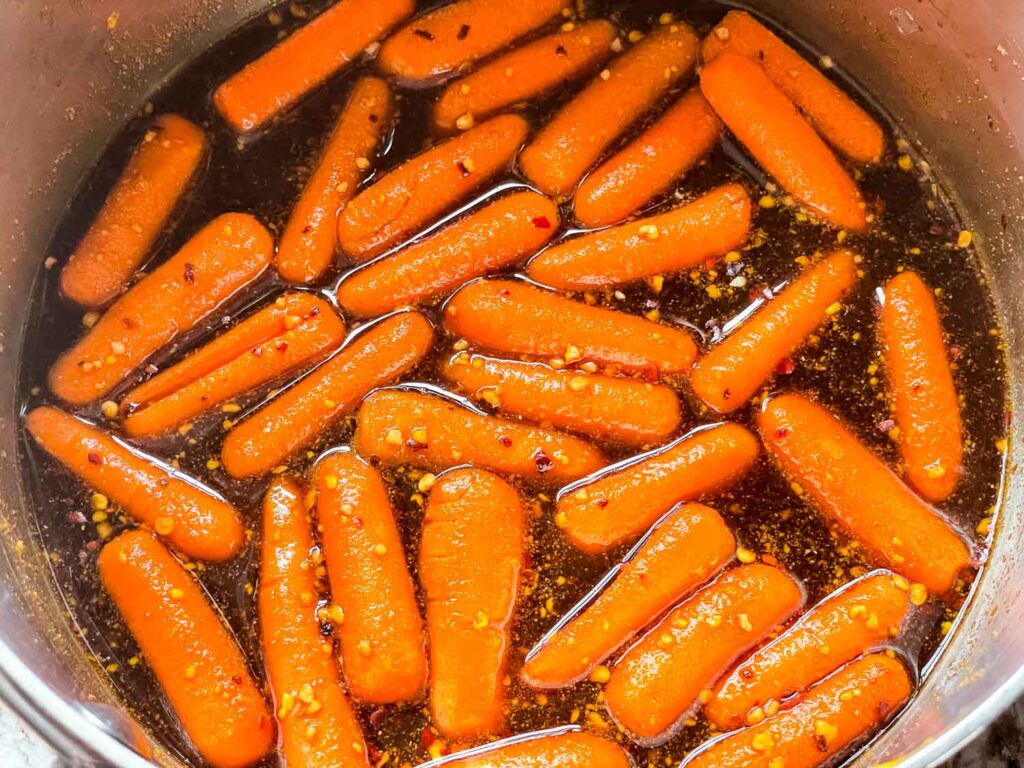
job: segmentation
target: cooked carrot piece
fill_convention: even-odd
[[[523,191],[498,199],[443,229],[355,272],[343,281],[337,291],[338,302],[348,311],[359,316],[379,315],[401,306],[419,303],[447,294],[467,281],[510,266],[533,254],[552,238],[559,224],[558,207],[547,198],[531,191]]]
[[[558,501],[556,522],[576,546],[588,552],[599,552],[637,538],[676,504],[723,490],[747,472],[759,456],[759,446],[755,437],[739,424],[723,424],[696,430],[666,446],[637,457],[620,470],[612,467],[563,492]]]
[[[704,96],[724,123],[761,167],[800,202],[835,226],[859,232],[867,228],[866,209],[859,190],[832,152],[794,105],[755,62],[737,54],[725,52],[701,70],[700,82]]]
[[[243,133],[259,128],[281,111],[288,109],[311,91],[354,60],[371,44],[386,35],[390,29],[412,14],[415,3],[411,0],[344,0],[327,9],[220,85],[214,92],[214,103],[223,117],[236,132]]]
[[[224,468],[232,477],[243,478],[263,475],[279,465],[300,448],[308,444],[354,409],[367,393],[396,379],[416,365],[430,350],[433,339],[433,328],[423,316],[412,311],[390,317],[368,328],[334,355],[250,417],[231,429],[222,446],[221,456]]]
[[[771,377],[780,363],[797,351],[807,338],[840,306],[839,302],[858,279],[854,254],[848,251],[835,251],[809,268],[781,292],[697,361],[691,374],[691,386],[700,399],[717,413],[729,413],[746,404]]]
[[[532,279],[559,289],[584,290],[620,285],[658,274],[686,270],[716,259],[746,242],[751,220],[751,200],[740,184],[727,184],[668,212],[573,238],[547,249],[529,264],[528,273]]]
[[[187,242],[176,254],[121,296],[78,343],[58,359],[49,373],[49,387],[60,398],[74,405],[84,405],[108,393],[149,357],[195,326],[263,272],[270,262],[274,242],[266,229],[253,217],[245,214],[225,214],[214,219]]]
[[[524,174],[545,193],[557,197],[568,197],[579,181],[617,138],[654,106],[658,100],[691,71],[697,56],[699,41],[688,26],[680,23],[663,26],[652,32],[623,55],[613,60],[607,69],[561,109],[521,153],[520,166]]]
[[[821,509],[850,535],[865,545],[873,557],[900,574],[939,594],[947,592],[970,562],[969,552],[962,539],[939,513],[918,497],[835,417],[823,407],[800,395],[790,394],[770,398],[758,416],[758,424],[764,444],[780,467]]]
[[[629,560],[622,564],[612,582],[591,602],[584,601],[573,619],[546,638],[528,655],[523,672],[524,679],[534,687],[557,688],[572,684],[586,675],[665,611],[710,578],[733,557],[736,541],[716,510],[698,503],[683,504],[653,530],[650,536]]]
[[[348,452],[328,454],[319,461],[315,469],[316,507],[333,602],[342,611],[343,620],[339,628],[344,674],[352,696],[362,702],[381,704],[417,699],[425,686],[427,670],[424,631],[414,587],[386,488],[380,475],[361,459]]]
[[[629,372],[676,374],[688,370],[696,355],[696,346],[687,332],[614,310],[596,307],[573,301],[523,282],[508,280],[483,280],[469,284],[456,293],[445,306],[444,325],[450,333],[490,349],[508,353],[557,358],[571,364],[587,361],[614,367]]]
[[[635,139],[588,175],[580,185],[574,197],[574,212],[577,219],[586,227],[599,227],[617,223],[644,206],[682,177],[714,147],[720,136],[721,125],[698,88],[693,88]]]
[[[197,582],[157,540],[147,533],[137,530],[123,533],[104,546],[98,559],[99,577],[157,679],[190,740],[205,761],[216,768],[242,768],[258,761],[273,747],[274,725],[257,683],[251,677],[239,647]]]
[[[447,764],[461,768],[572,768],[630,768],[631,762],[623,749],[613,742],[589,733],[577,731],[538,733],[490,744],[469,756],[455,759]]]
[[[518,115],[502,115],[434,146],[387,173],[349,202],[339,216],[337,234],[342,249],[354,259],[363,260],[380,254],[417,232],[507,168],[526,137],[529,125]]]
[[[41,447],[91,487],[108,498],[137,520],[153,528],[177,550],[190,557],[202,560],[225,560],[239,551],[246,539],[238,511],[219,497],[152,458],[126,447],[95,427],[55,408],[45,406],[34,409],[26,416],[26,428]]]
[[[895,420],[900,429],[898,440],[907,480],[923,497],[934,502],[942,501],[952,493],[963,472],[963,440],[959,401],[946,351],[942,325],[932,292],[917,273],[905,272],[891,279],[885,287],[880,323],[885,353],[885,365],[892,393]]]

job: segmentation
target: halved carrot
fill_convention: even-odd
[[[420,230],[506,169],[527,137],[528,123],[517,115],[503,115],[438,144],[391,170],[349,202],[339,216],[337,233],[340,245],[346,254],[358,260],[364,260],[384,252]]]
[[[343,768],[366,768],[368,763],[362,730],[341,684],[336,662],[330,653],[331,645],[322,635],[314,604],[317,591],[315,569],[311,556],[314,546],[310,517],[303,500],[303,490],[292,478],[275,478],[264,498],[258,604],[264,661],[279,725],[281,758],[289,768],[317,768],[328,765]]]
[[[142,265],[152,246],[177,207],[206,154],[207,142],[201,129],[182,117],[168,113],[157,117],[140,142],[97,216],[62,270],[60,277],[61,292],[71,300],[90,308],[100,307],[114,298],[127,287],[136,269]]]
[[[49,388],[60,398],[74,405],[83,405],[107,394],[144,361],[182,334],[190,330],[263,272],[269,266],[274,243],[266,229],[253,217],[246,214],[225,214],[214,219],[188,241],[176,254],[121,296],[77,344],[59,358],[49,373]]]
[[[361,459],[348,452],[328,454],[317,463],[314,474],[317,513],[333,602],[342,610],[344,619],[339,628],[344,675],[353,698],[363,702],[381,704],[417,699],[426,683],[427,667],[424,632],[415,590],[386,488],[379,474]]]
[[[588,175],[580,185],[574,197],[574,212],[577,219],[586,227],[600,227],[616,223],[639,210],[683,176],[709,152],[718,141],[721,131],[720,122],[697,88],[693,88],[636,138]]]
[[[216,768],[242,768],[258,761],[273,747],[274,724],[259,688],[251,676],[239,647],[197,582],[157,540],[147,533],[137,530],[123,533],[104,546],[97,560],[100,578],[162,688],[190,740],[205,761]]]
[[[480,414],[444,397],[408,390],[386,389],[374,393],[365,399],[359,413],[354,445],[362,455],[375,457],[388,464],[407,463],[442,469],[466,463],[503,474],[518,475],[525,478],[560,481],[576,479],[603,466],[604,460],[599,451],[580,439],[550,430]]]
[[[258,129],[278,113],[289,108],[307,94],[360,55],[369,46],[412,13],[415,5],[414,0],[345,0],[327,9],[220,85],[214,92],[214,103],[223,117],[236,132],[242,133]]]
[[[885,287],[880,321],[882,341],[885,349],[885,365],[892,393],[895,420],[900,430],[898,441],[908,482],[925,498],[934,502],[942,501],[952,493],[963,473],[963,440],[959,401],[946,349],[944,334],[933,294],[920,276],[913,272],[904,272],[890,280]]]
[[[947,592],[970,562],[968,549],[961,538],[941,515],[918,497],[835,417],[823,407],[800,395],[788,394],[770,398],[758,416],[758,424],[764,444],[779,466],[821,509],[850,535],[864,544],[872,556],[893,570],[939,594]]]
[[[135,519],[153,528],[176,549],[190,557],[202,560],[225,560],[237,553],[244,543],[245,537],[239,513],[229,504],[208,490],[152,458],[125,446],[91,425],[54,407],[44,406],[32,410],[26,417],[26,429],[46,452],[62,463],[85,483],[121,507]]]
[[[701,70],[700,81],[704,96],[725,124],[761,167],[800,202],[834,225],[858,232],[867,229],[866,209],[859,190],[830,149],[787,97],[755,62],[737,54],[724,52]]]
[[[340,209],[352,198],[380,144],[393,112],[392,98],[387,83],[375,77],[363,77],[355,85],[318,163],[291,213],[288,223],[282,235],[275,262],[278,273],[288,281],[307,283],[315,282],[332,264],[337,242],[337,222]]]
[[[780,293],[700,358],[691,372],[691,385],[694,391],[710,408],[719,413],[729,413],[746,404],[772,376],[780,363],[798,350],[804,342],[839,306],[839,302],[858,279],[854,253],[844,250],[831,253],[806,270]]]
[[[525,176],[546,193],[555,197],[568,197],[579,181],[617,138],[656,104],[658,100],[692,70],[700,43],[690,27],[680,22],[657,28],[623,55],[613,60],[607,69],[561,109],[522,152],[519,164]]]
[[[510,266],[533,254],[551,239],[558,227],[559,217],[557,206],[547,198],[532,191],[522,191],[498,199],[439,231],[359,270],[347,277],[337,289],[338,302],[348,311],[358,316],[373,316],[404,306],[423,302],[449,293],[467,281]]]
[[[583,304],[522,282],[510,280],[481,280],[467,285],[455,294],[445,306],[444,325],[450,333],[490,349],[508,353],[557,358],[571,364],[588,361],[632,372],[675,374],[688,371],[696,355],[696,347],[688,332],[617,311]]]
[[[222,445],[221,456],[224,468],[232,477],[241,478],[263,475],[278,466],[297,450],[311,442],[351,411],[368,392],[394,380],[417,364],[430,350],[433,340],[433,328],[423,316],[412,311],[391,316],[367,329],[325,362],[290,387],[257,412],[231,429]]]
[[[586,675],[665,611],[715,574],[733,557],[736,545],[734,537],[715,509],[696,503],[681,505],[656,527],[635,554],[618,568],[613,581],[591,602],[586,599],[570,613],[574,618],[547,637],[527,656],[522,676],[530,685],[543,688],[559,688],[574,683]]]
[[[649,276],[686,270],[718,258],[742,245],[747,240],[751,219],[751,200],[745,189],[739,184],[727,184],[711,191],[691,202],[664,213],[569,239],[544,251],[528,265],[528,273],[531,278],[552,287],[568,290],[586,290],[629,283]]]
[[[817,130],[833,147],[853,160],[862,163],[878,163],[884,150],[883,130],[863,109],[813,65],[745,11],[731,10],[703,41],[702,50],[703,62],[708,63],[724,51],[731,51],[758,62],[772,81],[798,107]]]
[[[610,715],[640,742],[651,744],[663,741],[708,688],[742,655],[760,642],[801,607],[804,595],[800,585],[783,570],[758,563],[738,567],[727,572],[671,612],[620,659],[613,670],[604,692]]]
[[[497,58],[470,74],[448,85],[442,92],[434,108],[434,122],[441,129],[450,130],[486,117],[517,103],[529,101],[592,70],[612,56],[612,45],[617,33],[614,25],[605,20],[594,20],[538,39]]]
[[[465,757],[457,758],[446,764],[462,768],[575,768],[631,768],[631,763],[625,751],[614,742],[589,733],[578,731],[528,734],[488,745]]]
[[[696,430],[666,446],[631,459],[620,468],[614,466],[564,491],[558,500],[556,522],[576,546],[588,552],[599,552],[637,538],[677,503],[698,498],[725,489],[748,471],[758,457],[760,448],[755,437],[741,425],[729,423]]]

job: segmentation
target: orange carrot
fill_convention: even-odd
[[[380,704],[417,699],[422,692],[427,677],[424,630],[412,580],[386,488],[378,472],[351,453],[330,453],[318,462],[314,476],[317,511],[333,601],[344,617],[339,629],[344,673],[352,696],[362,702]]]
[[[262,273],[270,263],[274,242],[266,230],[254,217],[244,214],[225,214],[213,220],[189,240],[176,254],[121,296],[78,343],[58,359],[49,374],[49,387],[60,398],[74,405],[83,405],[107,394],[146,359],[195,326]]]
[[[623,749],[613,742],[592,734],[577,731],[529,734],[487,745],[468,756],[454,759],[448,765],[464,768],[577,768],[630,768],[631,762]]]
[[[755,62],[736,54],[727,52],[720,55],[702,69],[700,80],[704,96],[728,128],[747,149],[761,167],[800,202],[832,224],[858,232],[867,229],[866,209],[859,190],[829,148],[786,96]]]
[[[170,114],[158,116],[136,148],[122,175],[113,188],[96,218],[61,271],[60,286],[63,295],[84,306],[94,308],[107,304],[127,287],[136,269],[140,267],[183,196],[206,154],[207,144],[202,130],[184,118]]]
[[[789,394],[770,398],[758,416],[758,424],[764,444],[778,464],[821,509],[850,535],[864,544],[874,558],[904,576],[939,594],[946,593],[969,564],[969,552],[961,538],[938,512],[914,495],[906,485],[826,409],[802,396]]]
[[[751,200],[740,184],[728,184],[717,188],[689,203],[664,213],[573,238],[547,249],[529,264],[528,273],[531,278],[552,287],[568,290],[584,290],[620,285],[658,274],[687,270],[718,258],[746,242],[751,220]]]
[[[26,416],[26,428],[41,447],[75,474],[85,483],[107,497],[135,519],[153,528],[176,549],[190,557],[202,560],[225,560],[237,553],[244,543],[244,531],[239,514],[233,507],[208,490],[152,458],[129,448],[92,426],[53,407],[44,406],[35,409]]]
[[[367,393],[396,379],[416,365],[430,350],[433,339],[433,328],[423,316],[412,311],[390,317],[368,328],[334,355],[250,417],[232,428],[223,443],[221,455],[224,468],[232,477],[241,478],[260,476],[278,466],[296,451],[311,442],[355,408]]]
[[[250,675],[239,647],[195,580],[167,550],[148,533],[136,530],[123,533],[104,546],[97,561],[102,584],[115,604],[178,717],[188,737],[205,761],[216,768],[242,768],[258,761],[273,747],[274,725],[259,688]]]
[[[694,391],[710,408],[719,413],[729,413],[746,404],[772,376],[780,363],[798,350],[804,342],[829,316],[840,308],[839,302],[858,279],[854,253],[837,250],[809,268],[774,298],[698,360],[691,374],[691,385]]]

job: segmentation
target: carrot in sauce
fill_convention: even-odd
[[[490,745],[469,756],[454,759],[448,764],[460,768],[631,768],[631,762],[625,751],[614,742],[589,733],[578,731],[531,734]]]

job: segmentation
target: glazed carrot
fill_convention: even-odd
[[[697,88],[693,88],[635,139],[588,175],[580,185],[574,197],[574,212],[577,219],[586,227],[600,227],[616,223],[639,210],[681,178],[709,152],[717,142],[721,131],[720,122]]]
[[[320,160],[291,213],[288,223],[282,235],[275,262],[278,273],[288,281],[306,283],[314,282],[332,265],[337,241],[338,212],[354,195],[381,143],[393,111],[392,98],[387,84],[378,78],[364,77],[357,82],[341,114]]]
[[[34,409],[26,416],[26,428],[41,447],[75,474],[86,484],[107,497],[135,519],[153,528],[173,547],[189,557],[202,560],[224,560],[237,553],[244,543],[244,532],[238,511],[208,490],[152,458],[126,447],[95,427],[52,407],[45,406]]]
[[[821,406],[800,395],[789,394],[770,398],[758,416],[758,424],[764,444],[777,463],[821,509],[850,535],[864,544],[872,555],[891,569],[939,594],[946,593],[969,564],[969,552],[961,538],[938,512],[920,499],[837,419]]]
[[[657,526],[632,557],[622,564],[612,582],[591,603],[585,598],[574,618],[547,637],[527,656],[522,676],[532,687],[557,688],[572,684],[586,675],[665,611],[710,578],[732,558],[736,545],[734,536],[716,511],[699,503],[683,504]]]
[[[140,267],[183,196],[206,154],[207,144],[202,130],[184,118],[170,114],[158,116],[138,146],[94,221],[62,270],[60,278],[61,293],[83,306],[94,308],[104,305],[126,288],[136,269]]]
[[[724,424],[696,430],[666,446],[634,458],[623,468],[610,468],[563,492],[558,501],[556,522],[576,546],[588,552],[599,552],[637,538],[677,503],[723,490],[744,475],[759,456],[759,446],[755,437],[739,424]]]
[[[214,93],[214,103],[223,117],[236,132],[243,133],[259,128],[281,111],[288,109],[307,94],[360,55],[371,44],[383,37],[393,27],[411,14],[415,4],[412,0],[344,0],[327,9],[220,85]]]
[[[662,742],[708,687],[749,649],[755,646],[801,607],[804,597],[801,586],[784,571],[762,564],[751,564],[730,570],[675,609],[622,657],[613,669],[605,691],[609,713],[628,732],[644,743]]]
[[[652,32],[634,47],[613,61],[605,71],[559,111],[522,152],[519,164],[524,174],[542,191],[556,197],[566,197],[615,139],[653,107],[658,100],[691,71],[698,51],[699,42],[691,29],[682,23],[663,26]]]
[[[322,634],[309,597],[318,593],[312,558],[314,543],[309,514],[303,501],[303,490],[291,478],[276,478],[264,497],[258,604],[264,661],[279,725],[281,758],[289,768],[317,768],[328,765],[344,768],[366,768],[368,764],[362,731],[342,686],[335,659],[323,649],[331,647]]]
[[[447,294],[467,281],[510,266],[533,254],[551,239],[559,225],[558,207],[547,198],[531,191],[523,191],[509,195],[487,205],[441,230],[355,272],[343,281],[337,291],[338,302],[351,313],[360,316],[379,315],[399,307],[424,302]]]
[[[758,62],[772,81],[802,112],[822,136],[834,147],[852,160],[863,163],[878,163],[884,150],[884,137],[881,127],[855,102],[814,66],[746,12],[735,10],[729,12],[712,32],[705,39],[702,46],[703,62],[708,63],[724,51],[731,51]]]
[[[115,604],[193,744],[207,763],[218,768],[241,768],[256,762],[273,747],[274,726],[261,692],[250,675],[239,647],[195,580],[167,550],[149,534],[140,530],[125,532],[104,546],[97,561],[102,584]]]
[[[445,306],[444,325],[450,333],[490,349],[508,353],[558,358],[567,363],[592,362],[634,372],[673,374],[688,370],[696,355],[696,345],[685,331],[613,310],[591,306],[570,300],[551,292],[513,280],[483,280],[469,284],[456,293]]]
[[[308,444],[354,409],[367,393],[396,379],[416,365],[431,349],[434,329],[422,315],[408,311],[391,317],[368,328],[334,355],[250,417],[231,429],[222,446],[221,456],[224,468],[232,477],[241,478],[263,475],[279,465],[298,449]]]
[[[687,270],[718,258],[746,242],[751,220],[751,200],[740,184],[728,184],[717,188],[689,203],[664,213],[569,239],[546,250],[529,263],[528,274],[532,279],[559,289],[583,290],[620,285],[658,274]]]
[[[148,358],[194,327],[263,272],[270,263],[273,246],[272,237],[254,217],[244,214],[225,214],[213,220],[195,235],[172,257],[122,295],[78,343],[58,359],[49,373],[49,388],[60,398],[74,405],[83,405],[105,395]]]
[[[835,226],[859,232],[867,228],[866,209],[859,190],[829,148],[786,96],[755,62],[737,54],[727,52],[720,55],[702,69],[700,79],[703,94],[723,122],[763,169],[800,202]]]
[[[450,130],[491,115],[509,106],[529,101],[594,69],[613,55],[611,47],[617,33],[614,26],[606,20],[595,20],[538,39],[497,58],[470,74],[448,85],[441,94],[434,108],[434,123],[443,130]]]
[[[424,688],[427,670],[423,624],[387,490],[378,472],[351,453],[330,453],[319,461],[314,472],[317,512],[333,601],[345,615],[339,631],[344,674],[352,696],[362,702],[381,704],[416,699]]]
[[[122,411],[128,414],[122,423],[126,433],[132,436],[155,434],[178,425],[231,398],[274,380],[288,372],[321,359],[344,341],[345,326],[328,302],[310,293],[290,293],[279,297],[275,302],[240,323],[170,368],[158,374],[128,393],[121,402]]]
[[[469,756],[455,759],[446,764],[462,768],[630,768],[631,763],[623,749],[613,742],[585,732],[571,731],[570,732],[529,734],[504,741],[490,744]]]
[[[839,302],[858,279],[854,253],[847,251],[835,251],[807,269],[781,292],[698,360],[691,374],[691,385],[694,391],[710,408],[719,413],[729,413],[746,404],[772,376],[780,363],[798,350],[807,338],[840,306]]]
[[[963,440],[959,402],[947,353],[941,322],[932,292],[916,273],[904,272],[890,280],[885,287],[880,321],[886,367],[892,392],[895,420],[900,429],[899,442],[907,481],[925,498],[934,502],[942,501],[952,493],[963,472]]]

